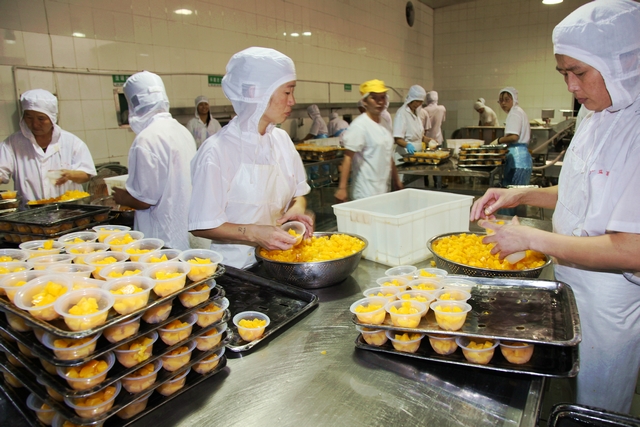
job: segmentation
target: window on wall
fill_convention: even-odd
[[[411,27],[414,25],[415,17],[415,10],[413,5],[411,1],[410,1],[406,3],[405,11],[407,24]]]
[[[121,88],[114,88],[114,97],[117,120],[119,127],[129,127],[128,116],[128,104],[125,96]]]

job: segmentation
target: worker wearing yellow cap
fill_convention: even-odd
[[[389,192],[389,178],[393,180],[398,189],[403,187],[398,175],[393,160],[394,139],[391,133],[382,123],[381,115],[387,104],[387,88],[382,80],[371,80],[360,84],[360,91],[365,112],[356,118],[345,133],[343,139],[345,151],[338,189],[334,196],[340,201],[347,201],[349,197],[347,190],[350,175],[352,174],[352,184],[351,199],[360,199]]]

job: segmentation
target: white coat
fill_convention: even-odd
[[[426,136],[436,140],[440,145],[444,140],[441,128],[442,124],[446,119],[446,109],[443,105],[438,105],[438,97],[437,92],[433,91],[427,93],[427,106],[423,107],[429,115],[430,126],[426,131]]]
[[[394,138],[402,138],[408,143],[412,144],[416,152],[422,150],[423,125],[419,117],[411,111],[410,107],[406,103],[401,107],[399,108],[395,116],[393,127],[394,130],[393,135]],[[395,150],[396,156],[394,156],[398,161],[407,152],[406,148],[396,145]]]
[[[221,126],[219,122],[214,118],[210,115],[210,121],[208,126],[203,122],[197,114],[197,108],[196,111],[196,117],[190,119],[187,124],[187,128],[192,135],[198,149],[206,139],[220,130]]]

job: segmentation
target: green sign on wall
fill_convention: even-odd
[[[208,75],[208,85],[211,86],[221,86],[223,75]]]
[[[344,91],[347,92],[351,92],[352,90],[352,85],[350,84],[344,84]]]
[[[131,75],[112,75],[112,79],[114,87],[115,86],[123,86],[126,81],[130,76]]]

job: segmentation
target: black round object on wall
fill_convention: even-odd
[[[414,7],[411,1],[408,1],[405,8],[406,20],[409,26],[412,27],[414,24],[415,16],[415,12]]]

